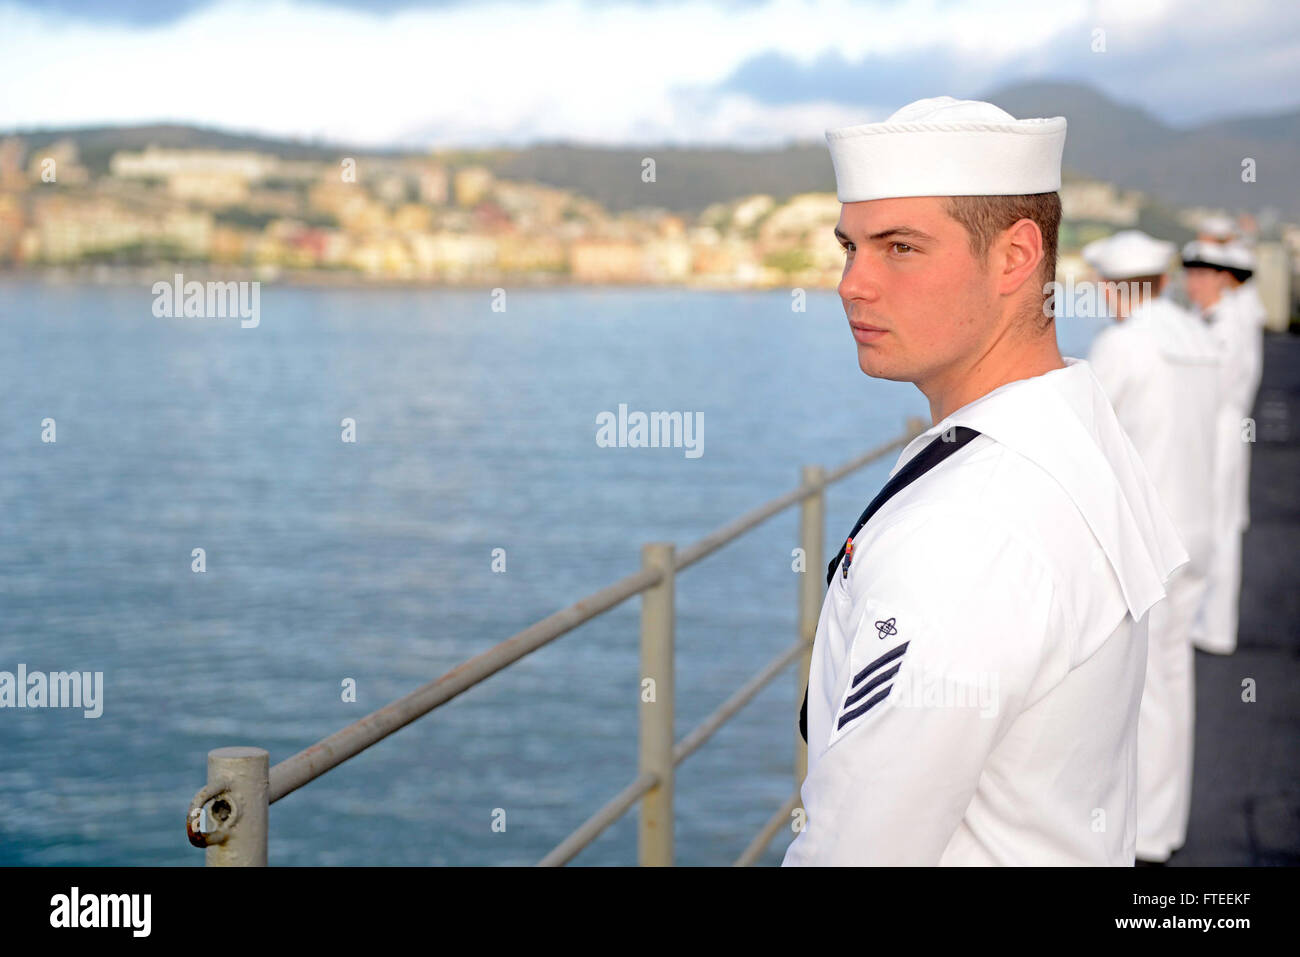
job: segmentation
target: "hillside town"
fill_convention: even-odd
[[[246,150],[148,148],[113,152],[104,170],[91,170],[70,136],[33,150],[21,135],[0,138],[0,270],[87,274],[102,277],[165,264],[222,274],[302,282],[413,283],[437,285],[536,284],[665,284],[713,288],[834,287],[844,262],[832,232],[841,208],[834,192],[808,192],[780,199],[760,193],[710,205],[691,216],[648,207],[616,214],[575,191],[499,178],[484,165],[444,160],[438,154],[305,160]],[[1059,271],[1063,279],[1085,272],[1078,250],[1091,240],[1138,224],[1152,200],[1141,193],[1092,179],[1068,178],[1061,190],[1063,214]],[[1267,229],[1284,247],[1294,273],[1300,263],[1300,225],[1274,222]],[[1213,209],[1174,210],[1173,219],[1190,236],[1197,221]],[[1237,222],[1248,237],[1261,229],[1252,215],[1240,215]]]

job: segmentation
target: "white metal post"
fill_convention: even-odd
[[[639,770],[656,774],[659,782],[642,798],[638,836],[638,859],[641,866],[671,866],[673,862],[674,714],[674,609],[675,551],[673,543],[650,543],[642,547],[642,568],[653,568],[663,573],[660,582],[643,592],[641,623],[641,668],[639,696]]]
[[[204,806],[213,828],[208,837],[205,854],[205,866],[267,866],[268,857],[269,783],[269,753],[262,748],[238,746],[213,749],[208,753],[208,787],[214,796]]]

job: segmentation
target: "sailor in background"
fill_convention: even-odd
[[[1203,219],[1198,226],[1197,240],[1228,248],[1228,260],[1244,268],[1228,273],[1229,282],[1223,293],[1226,300],[1234,305],[1236,314],[1244,329],[1241,333],[1246,351],[1242,359],[1245,378],[1240,384],[1247,417],[1252,412],[1262,376],[1263,354],[1263,330],[1267,322],[1267,311],[1258,292],[1258,286],[1253,274],[1255,263],[1254,250],[1232,219],[1223,215],[1212,215]],[[1244,458],[1245,464],[1240,486],[1242,497],[1242,528],[1249,528],[1249,472],[1250,454],[1247,448]]]
[[[1150,480],[1088,363],[1059,355],[1051,303],[1065,118],[1016,119],[993,104],[940,97],[911,103],[883,122],[826,131],[842,209],[836,233],[847,256],[839,290],[864,374],[914,383],[929,400],[933,425],[904,448],[889,482],[864,513],[832,566],[812,653],[806,708],[807,776],[800,789],[807,822],[786,852],[784,864],[1016,865],[1081,864],[1134,865],[1136,837],[1137,722],[1147,655],[1147,613],[1165,597],[1164,583],[1188,558]]]
[[[1088,359],[1156,487],[1191,559],[1167,584],[1167,598],[1150,612],[1146,676],[1139,716],[1138,745],[1137,856],[1139,863],[1165,863],[1185,842],[1190,808],[1194,743],[1194,656],[1191,632],[1205,598],[1213,544],[1214,463],[1219,380],[1219,349],[1207,326],[1162,295],[1175,246],[1133,229],[1084,246],[1083,257],[1103,281],[1102,290],[1116,323],[1098,334]]]
[[[1236,290],[1253,272],[1253,257],[1248,249],[1236,242],[1220,243],[1195,240],[1185,245],[1182,256],[1188,295],[1208,325],[1221,351],[1221,382],[1217,420],[1214,514],[1215,536],[1207,599],[1193,633],[1194,647],[1215,654],[1231,654],[1236,649],[1241,571],[1242,535],[1248,524],[1249,466],[1252,436],[1247,421],[1252,411],[1262,369],[1262,335],[1257,320],[1246,312]]]
[[[1253,387],[1248,408],[1252,409],[1262,370],[1262,331],[1267,321],[1267,311],[1258,292],[1258,287],[1253,275],[1255,261],[1253,248],[1229,217],[1214,214],[1202,220],[1198,227],[1197,239],[1202,242],[1229,247],[1229,259],[1246,268],[1234,275],[1225,293],[1237,305],[1239,317],[1245,320],[1247,344],[1257,355],[1251,356],[1249,369],[1254,372]]]

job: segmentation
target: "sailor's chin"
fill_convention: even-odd
[[[869,377],[898,381],[905,381],[905,377],[900,370],[896,368],[894,363],[876,347],[872,345],[858,345],[858,357],[860,370]]]

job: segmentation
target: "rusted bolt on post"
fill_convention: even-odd
[[[187,817],[187,836],[193,846],[205,848],[205,866],[267,866],[269,804],[269,754],[264,748],[236,746],[211,750],[208,755],[208,783],[193,797]],[[210,826],[204,830],[205,819]]]

